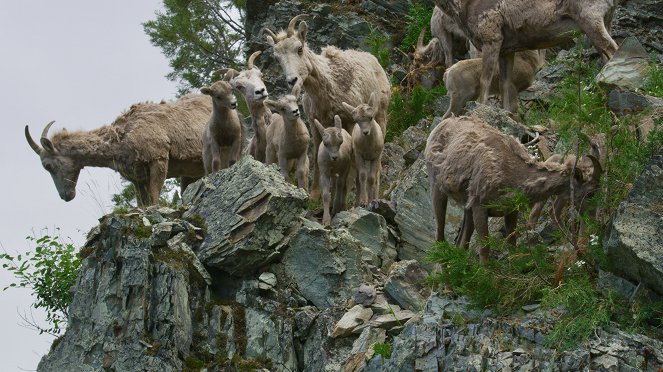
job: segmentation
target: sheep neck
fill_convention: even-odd
[[[118,134],[114,132],[112,127],[105,126],[91,131],[69,132],[60,132],[55,135],[52,140],[59,153],[71,158],[81,167],[107,167],[118,171],[118,167],[117,154],[124,154],[121,148],[121,139]]]
[[[303,87],[306,94],[310,95],[318,105],[323,104],[329,105],[336,100],[332,93],[336,91],[334,87],[334,81],[325,58],[312,52],[311,50],[305,49],[306,57],[310,66],[309,75],[303,82]]]
[[[236,110],[221,105],[216,102],[213,102],[213,109],[211,118],[209,122],[216,123],[232,123],[233,112]]]
[[[268,125],[270,120],[271,114],[265,105],[263,100],[259,102],[253,102],[249,104],[249,109],[251,117],[254,130],[258,127],[264,127]]]
[[[550,170],[539,164],[530,164],[528,169],[520,173],[523,178],[521,182],[522,185],[521,190],[531,203],[544,200],[550,196],[560,193],[569,187],[570,183],[569,175],[565,174],[560,171]]]

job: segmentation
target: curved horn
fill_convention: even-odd
[[[592,175],[592,180],[596,182],[600,181],[600,177],[603,172],[599,159],[597,158],[593,155],[586,155],[592,162],[594,169]]]
[[[254,64],[255,59],[261,54],[261,51],[256,51],[248,58],[248,62],[247,63],[248,69],[252,69],[255,67]]]
[[[42,133],[41,138],[45,138],[48,139],[48,132],[50,128],[55,121],[52,121],[47,124]]]
[[[37,154],[37,155],[41,155],[41,154],[43,150],[32,138],[29,132],[29,129],[27,124],[25,127],[25,136],[30,146]]]
[[[416,46],[416,50],[422,49],[424,46],[423,47],[423,42],[425,35],[426,29],[424,26],[421,31],[418,38]]]
[[[292,18],[288,25],[287,36],[289,37],[293,35],[295,31],[295,27],[298,21],[302,18],[306,16],[308,16],[308,14],[301,14]]]
[[[524,144],[525,147],[530,146],[535,144],[539,142],[540,136],[539,132],[535,132],[535,138],[530,141]]]
[[[272,37],[272,38],[276,43],[277,39],[277,35],[271,30],[265,27],[266,28],[263,28],[262,32],[267,34],[268,36]]]

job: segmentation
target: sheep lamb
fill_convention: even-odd
[[[376,111],[376,95],[372,94],[367,104],[364,104],[354,107],[344,102],[342,104],[351,113],[356,124],[353,129],[352,134],[352,147],[356,168],[358,175],[358,187],[359,205],[366,206],[378,197],[379,183],[381,168],[381,160],[384,147],[384,140],[381,129],[379,125],[374,118]]]
[[[481,262],[486,262],[489,256],[489,249],[485,244],[488,234],[488,217],[504,217],[508,243],[514,244],[517,238],[514,232],[519,214],[505,203],[510,197],[522,193],[531,204],[544,200],[550,196],[569,192],[572,183],[577,190],[584,183],[579,172],[573,172],[573,165],[537,162],[532,159],[523,145],[512,137],[504,134],[477,118],[464,116],[445,119],[429,134],[425,150],[425,158],[431,187],[433,207],[437,223],[437,240],[444,240],[444,229],[448,196],[464,205],[465,215],[460,237],[459,245],[467,247],[475,227],[479,235],[480,246],[479,255]],[[590,156],[591,161],[598,163],[596,157]]]
[[[323,48],[321,54],[316,54],[307,47],[306,40],[308,29],[306,22],[298,22],[305,15],[298,15],[289,22],[287,32],[281,32],[277,35],[269,29],[265,29],[267,42],[273,47],[274,54],[283,69],[287,82],[290,88],[301,84],[303,88],[302,105],[308,119],[316,119],[326,127],[333,126],[335,114],[340,116],[348,133],[352,130],[353,119],[342,106],[341,101],[355,106],[367,101],[375,91],[377,97],[377,106],[375,118],[385,136],[387,123],[387,110],[391,95],[391,86],[386,74],[376,58],[369,53],[355,50],[341,50],[331,46]],[[315,158],[315,164],[311,198],[316,199],[319,193],[319,171]],[[319,146],[321,139],[318,131],[311,131],[315,148]]]
[[[344,129],[340,118],[337,114],[334,118],[334,127],[326,128],[316,119],[313,120],[317,131],[322,139],[321,143],[318,148],[317,161],[320,171],[320,182],[322,191],[323,211],[323,218],[322,223],[326,226],[330,224],[333,216],[346,208],[346,199],[348,179],[353,177],[353,165],[352,138],[348,132]],[[333,206],[330,213],[330,205],[333,194],[334,200]]]
[[[310,137],[307,127],[301,117],[297,101],[299,94],[299,87],[294,88],[292,94],[283,97],[276,101],[266,100],[264,104],[274,112],[271,125],[267,129],[266,164],[278,163],[281,173],[287,182],[290,178],[290,170],[294,168],[298,186],[308,192],[308,181],[309,169],[308,148]]]
[[[112,168],[135,186],[138,205],[145,206],[158,203],[161,189],[166,178],[173,177],[182,177],[182,191],[192,181],[204,175],[200,135],[212,109],[212,103],[208,96],[200,95],[187,95],[174,102],[150,103],[137,103],[110,124],[90,131],[61,131],[48,138],[48,132],[54,122],[50,122],[43,130],[40,140],[41,146],[36,143],[30,135],[28,126],[25,127],[25,135],[28,143],[40,158],[44,168],[50,173],[61,198],[67,202],[75,198],[76,186],[81,169],[87,166]]]
[[[233,93],[232,87],[228,81],[222,80],[216,82],[210,86],[201,88],[201,93],[211,96],[213,103],[213,108],[211,116],[208,121],[207,126],[202,133],[202,153],[205,170],[205,175],[227,168],[239,160],[241,155],[243,140],[243,128],[236,110],[237,105],[237,101]]]

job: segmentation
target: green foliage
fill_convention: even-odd
[[[245,0],[163,0],[164,10],[156,13],[156,19],[145,22],[143,26],[153,45],[158,46],[169,60],[173,71],[166,76],[171,80],[179,82],[179,94],[182,95],[195,88],[212,83],[212,72],[222,67],[236,67],[241,56],[241,48],[246,38],[244,27],[244,18]]]
[[[383,68],[387,68],[391,65],[390,51],[386,46],[388,39],[386,35],[380,32],[378,28],[370,24],[369,23],[370,32],[366,38],[365,41],[369,48],[370,53],[375,56],[378,61]]]
[[[4,288],[27,288],[31,290],[37,299],[32,306],[46,311],[46,319],[51,325],[45,329],[35,324],[29,324],[38,330],[40,334],[45,333],[56,335],[60,333],[67,320],[67,310],[73,296],[70,290],[75,283],[79,272],[80,261],[72,244],[62,242],[58,236],[45,235],[39,238],[33,237],[26,237],[28,241],[33,242],[36,246],[33,252],[28,252],[23,255],[12,256],[6,253],[0,254],[0,260],[3,268],[11,272],[17,281]]]
[[[652,55],[649,74],[645,85],[642,89],[643,92],[650,95],[663,98],[663,67],[657,63],[656,57]]]
[[[112,195],[111,200],[113,202],[114,208],[113,213],[125,213],[130,209],[135,208],[137,204],[136,191],[135,187],[131,182],[123,181],[123,187],[120,192]],[[176,178],[172,178],[165,181],[161,191],[159,204],[162,205],[175,206],[180,197],[179,193],[180,185],[180,180]]]
[[[411,51],[416,44],[419,35],[422,29],[426,29],[426,40],[430,39],[431,35],[430,30],[430,22],[432,15],[433,7],[421,4],[417,4],[410,7],[408,17],[408,22],[404,37],[401,43],[401,50],[407,52]]]
[[[391,344],[389,343],[376,343],[374,344],[373,345],[373,349],[376,355],[380,355],[384,359],[389,359],[391,356],[393,349]]]
[[[407,128],[418,123],[422,119],[432,117],[435,113],[432,104],[434,100],[446,94],[446,88],[443,84],[432,89],[428,90],[420,86],[415,87],[410,93],[401,92],[397,87],[393,89],[392,97],[388,112],[388,119],[389,127],[386,136],[386,141],[390,141],[401,134]]]

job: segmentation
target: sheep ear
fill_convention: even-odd
[[[235,78],[236,77],[240,74],[237,70],[230,68],[229,67],[223,75],[222,80],[226,81],[230,81],[230,80]]]
[[[272,48],[275,44],[275,40],[269,35],[265,35],[265,39],[268,45],[272,46]]]
[[[304,43],[306,42],[306,37],[308,29],[307,23],[305,21],[301,21],[298,26],[298,30],[297,35],[301,42]]]
[[[339,115],[335,115],[334,120],[334,124],[336,128],[341,129],[342,129],[342,123],[341,119]]]
[[[299,98],[301,93],[301,84],[295,84],[291,91],[291,95],[296,96],[294,97]]]
[[[210,87],[202,87],[200,90],[201,93],[207,95],[212,95],[212,91]]]
[[[314,119],[314,124],[320,135],[323,136],[324,134],[325,129],[320,122],[316,119]]]
[[[279,111],[278,109],[277,102],[275,101],[269,100],[265,100],[264,102],[265,106],[271,110],[272,111]]]
[[[40,142],[45,151],[52,153],[56,153],[57,152],[53,144],[50,139],[42,137],[40,140]]]
[[[368,101],[368,105],[374,110],[377,110],[378,108],[378,97],[376,93],[374,92],[372,92]]]
[[[350,105],[345,102],[342,102],[342,105],[346,111],[350,114],[354,111],[355,107],[354,107]]]

